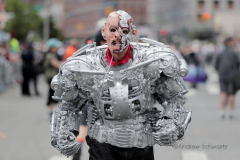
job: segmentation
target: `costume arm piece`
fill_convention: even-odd
[[[172,145],[178,140],[182,139],[182,138],[187,127],[191,120],[191,112],[187,112],[183,106],[186,102],[186,98],[182,95],[186,93],[182,78],[181,77],[177,75],[174,77],[168,77],[162,72],[160,76],[156,82],[155,83],[155,91],[154,96],[157,101],[163,106],[164,110],[162,114],[159,118],[156,123],[153,127],[153,135],[157,144],[162,145]]]
[[[82,90],[77,88],[75,74],[67,69],[61,69],[59,74],[54,77],[51,83],[51,87],[55,91],[53,99],[60,101],[58,108],[54,110],[52,117],[51,128],[51,142],[52,146],[59,150],[63,155],[70,156],[77,152],[81,146],[80,143],[76,142],[75,139],[79,132],[79,123],[81,114],[81,110],[84,106],[86,101],[87,101],[87,97]]]

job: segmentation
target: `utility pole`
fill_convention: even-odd
[[[43,27],[43,38],[44,42],[48,42],[47,41],[49,38],[49,28],[50,22],[49,15],[50,17],[49,10],[50,0],[45,0],[44,4],[45,3],[46,14],[45,15]]]

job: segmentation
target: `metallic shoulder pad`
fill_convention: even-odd
[[[81,83],[80,83],[82,79],[87,78],[80,75],[79,70],[90,70],[91,66],[91,64],[87,61],[86,57],[88,57],[84,55],[82,56],[74,57],[70,59],[61,66],[58,75],[54,76],[51,83],[51,87],[55,92],[53,98],[56,100],[61,101],[63,100],[67,102],[74,102],[81,94],[81,98],[83,98],[87,97],[84,92],[80,89]]]
[[[178,59],[171,48],[168,46],[156,41],[148,39],[150,43],[152,41],[155,43],[146,44],[142,43],[144,44],[139,43],[139,44],[134,43],[134,47],[137,48],[138,52],[139,65],[140,63],[147,65],[146,68],[145,73],[152,78],[157,77],[162,72],[168,76],[169,77],[181,76],[182,77],[186,76],[188,73],[188,69],[186,61],[182,59]]]

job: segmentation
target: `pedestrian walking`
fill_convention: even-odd
[[[229,101],[231,109],[229,117],[230,119],[231,117],[232,120],[235,107],[235,95],[236,91],[233,86],[233,82],[235,75],[238,71],[240,63],[236,52],[234,48],[236,44],[234,39],[230,37],[225,39],[224,43],[225,45],[225,49],[217,56],[215,64],[215,68],[217,71],[219,75],[220,86],[221,92],[221,106],[220,117],[223,118],[225,117],[225,110],[227,103],[228,98],[229,100]]]

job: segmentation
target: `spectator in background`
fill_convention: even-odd
[[[96,34],[95,37],[95,41],[97,46],[100,46],[105,44],[106,42],[103,37],[101,32],[101,28]]]
[[[88,37],[87,39],[86,37],[85,44],[92,44],[93,42],[93,37]]]
[[[21,75],[21,57],[19,52],[20,48],[19,42],[16,38],[15,36],[15,32],[13,31],[11,31],[11,38],[9,42],[9,54],[10,52],[8,59],[9,57],[9,60],[13,66],[13,70],[14,74],[13,73],[14,79],[14,81],[18,83],[19,83],[23,80],[20,79],[22,78]]]
[[[40,54],[38,49],[40,49],[36,47],[36,43],[33,43],[32,45],[34,57],[33,66],[32,71],[33,69],[31,79],[33,80],[35,93],[38,96],[40,96],[40,93],[38,91],[38,75],[42,72],[39,69],[39,64],[42,56],[41,53]]]
[[[9,70],[11,66],[7,64],[9,64],[9,63],[6,57],[7,55],[7,51],[4,46],[3,47],[0,43],[0,92],[4,90],[2,89],[4,89],[6,84],[6,79],[7,81],[6,76],[7,78],[9,74],[6,74],[9,72],[5,72]]]
[[[47,84],[48,82],[49,88],[47,103],[48,108],[49,106],[50,113],[50,117],[51,115],[55,105],[57,102],[56,100],[52,99],[53,94],[54,96],[54,91],[51,89],[50,84],[52,80],[53,77],[57,74],[58,74],[59,67],[60,67],[62,63],[57,58],[57,54],[58,50],[62,45],[62,43],[58,40],[54,38],[48,40],[47,45],[48,49],[48,53],[47,51],[43,64],[45,77]]]
[[[61,46],[58,50],[57,57],[58,55],[58,60],[61,61],[63,61],[64,56],[65,52],[65,48],[67,48],[65,46]]]
[[[23,46],[24,48],[21,54],[22,64],[22,74],[23,78],[22,85],[22,95],[31,96],[29,88],[29,83],[31,78],[33,74],[33,69],[34,57],[34,53],[33,48],[31,43],[24,43]],[[36,94],[38,94],[37,90],[35,90],[36,92]]]
[[[235,93],[236,93],[234,89],[233,84],[234,75],[238,72],[239,66],[239,60],[237,55],[234,49],[235,45],[235,41],[233,38],[229,37],[224,41],[225,47],[225,48],[217,57],[215,63],[215,69],[218,71],[220,84],[221,94],[221,110],[220,117],[223,118],[225,117],[225,109],[227,102],[228,97],[229,99],[229,100],[231,108],[231,112],[229,116],[230,119],[232,119],[235,106]]]
[[[188,46],[180,48],[180,51],[183,57],[186,61],[188,65],[189,69],[189,72],[187,76],[183,78],[185,81],[189,81],[191,84],[191,88],[196,89],[197,89],[198,77],[198,73],[197,68],[200,63],[197,57],[195,52],[192,50],[190,46]]]
[[[63,56],[63,61],[66,61],[68,57],[72,56],[73,53],[77,51],[79,45],[79,41],[76,39],[71,39],[70,42],[69,46],[67,46],[66,50],[65,48],[64,58]]]

